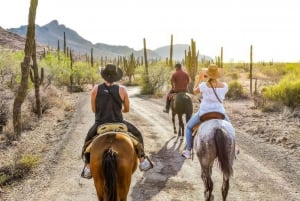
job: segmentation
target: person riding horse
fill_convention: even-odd
[[[171,100],[171,94],[173,93],[184,92],[188,92],[189,78],[188,74],[184,71],[182,70],[182,66],[180,63],[176,63],[175,66],[176,71],[172,74],[171,78],[171,82],[172,88],[169,92],[166,99],[166,105],[164,110],[162,112],[169,113],[170,106]]]
[[[128,131],[135,136],[138,140],[141,146],[137,146],[136,149],[141,149],[136,151],[137,152],[140,163],[139,167],[141,171],[146,171],[152,168],[153,164],[145,154],[143,149],[144,145],[143,138],[141,133],[134,125],[127,121],[123,119],[122,111],[124,113],[129,112],[130,104],[129,98],[126,87],[115,83],[121,79],[123,74],[122,70],[114,64],[107,64],[104,69],[101,70],[101,75],[105,81],[105,82],[94,87],[91,94],[91,108],[95,115],[95,122],[88,132],[84,142],[83,150],[83,154],[85,158],[85,164],[81,176],[85,178],[91,178],[90,165],[89,167],[90,159],[90,154],[85,152],[86,148],[97,134],[97,130],[98,126],[107,123],[124,123],[127,127]]]
[[[214,64],[209,64],[207,71],[201,71],[196,82],[192,91],[196,94],[202,93],[202,100],[200,104],[199,110],[191,117],[186,126],[186,149],[182,152],[182,156],[186,158],[191,158],[192,138],[192,131],[195,126],[201,123],[200,117],[210,112],[217,112],[223,114],[225,118],[225,120],[230,121],[226,114],[225,109],[223,105],[223,101],[228,90],[228,86],[225,82],[221,82],[217,79],[220,77],[220,74],[218,66]],[[209,78],[207,82],[203,81],[207,78],[205,77]]]

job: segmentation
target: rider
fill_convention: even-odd
[[[121,69],[117,67],[113,64],[107,64],[104,69],[101,70],[101,75],[105,81],[105,82],[94,87],[91,94],[91,108],[95,115],[95,122],[88,132],[85,141],[83,149],[84,151],[87,145],[97,133],[97,127],[102,124],[107,123],[118,123],[116,122],[124,123],[127,127],[129,132],[133,134],[136,138],[137,137],[143,148],[144,147],[143,138],[141,132],[133,125],[129,122],[123,119],[122,112],[124,113],[129,112],[129,104],[130,106],[129,98],[126,87],[115,83],[117,81],[121,79],[123,74]],[[152,164],[149,160],[144,153],[142,149],[141,151],[142,153],[138,155],[140,162],[139,167],[141,171],[146,171],[152,168]],[[85,153],[85,165],[81,176],[85,178],[91,178],[91,174],[89,165],[90,159],[90,153]]]
[[[169,92],[166,99],[166,105],[164,110],[162,111],[166,113],[168,113],[169,112],[170,104],[171,101],[170,94],[174,93],[183,92],[188,92],[189,78],[188,74],[184,71],[182,70],[182,66],[180,63],[176,63],[175,66],[176,71],[172,74],[171,81],[172,88]]]
[[[220,77],[220,74],[218,66],[214,64],[209,64],[207,71],[201,71],[198,77],[198,79],[195,83],[193,90],[194,93],[197,94],[202,93],[202,100],[200,104],[199,110],[190,118],[186,125],[186,149],[182,152],[182,156],[186,158],[191,158],[192,136],[192,130],[195,125],[201,123],[200,118],[203,114],[211,112],[218,112],[224,114],[225,120],[230,121],[226,114],[225,109],[223,105],[223,101],[228,90],[228,86],[225,82],[221,82],[217,79]],[[203,81],[208,78],[207,82]]]

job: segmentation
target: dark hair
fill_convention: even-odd
[[[181,68],[182,67],[180,63],[176,63],[175,66],[175,68]]]

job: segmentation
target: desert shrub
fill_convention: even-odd
[[[0,88],[3,88],[8,87],[12,89],[16,88],[17,83],[21,82],[20,81],[21,70],[20,65],[21,62],[24,54],[22,51],[16,51],[0,50]]]
[[[139,84],[141,87],[141,94],[148,94],[157,95],[162,94],[162,92],[166,83],[170,78],[169,79],[170,74],[169,71],[170,69],[164,66],[160,65],[154,65],[156,66],[151,66],[149,69],[149,76],[147,81],[147,77],[145,73],[142,73],[141,78],[140,76]]]
[[[18,180],[22,179],[32,168],[39,164],[39,163],[41,159],[39,156],[31,154],[25,154],[22,154],[20,160],[14,162],[13,164],[1,167],[0,170],[0,186],[6,185]]]
[[[242,86],[242,84],[235,80],[236,81],[233,81],[229,82],[228,87],[229,89],[226,95],[226,98],[234,100],[238,99],[242,99],[247,97],[245,92]]]
[[[275,101],[279,101],[283,103],[285,105],[292,108],[296,108],[296,107],[300,106],[300,82],[299,77],[300,73],[299,72],[295,72],[284,77],[277,85],[265,87],[263,91],[263,96],[271,100]]]

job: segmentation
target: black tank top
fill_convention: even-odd
[[[98,124],[109,123],[118,122],[122,122],[123,120],[122,111],[122,102],[121,98],[119,94],[119,87],[118,85],[106,86],[103,82],[103,84],[98,85],[98,89],[95,101],[95,120]],[[108,88],[110,90],[110,94],[108,90]],[[115,99],[112,97],[113,95]]]

